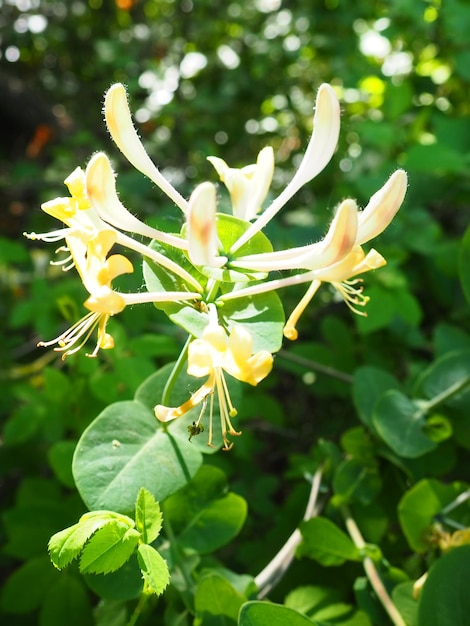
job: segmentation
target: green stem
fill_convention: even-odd
[[[425,412],[428,412],[447,400],[464,390],[466,387],[470,386],[470,376],[465,379],[456,383],[445,390],[433,398],[432,400],[423,402],[423,407]]]
[[[139,598],[138,602],[126,626],[135,626],[135,625],[143,610],[150,596],[146,593],[142,593]]]
[[[187,341],[182,349],[180,354],[166,383],[162,395],[162,399],[161,403],[164,405],[170,405],[170,398],[172,390],[177,379],[182,370],[185,363],[186,363],[189,344],[193,336],[189,335]]]
[[[366,556],[363,559],[363,566],[368,579],[378,598],[391,620],[395,626],[407,626],[405,621],[399,612],[389,595],[380,577],[376,567],[373,561],[370,557]],[[348,507],[344,505],[341,509],[348,532],[355,545],[359,550],[363,550],[366,544],[358,527],[355,521],[352,517]]]
[[[194,585],[194,583],[191,572],[188,571],[185,563],[184,562],[184,555],[182,552],[177,539],[175,535],[171,524],[164,510],[164,505],[162,505],[163,521],[163,526],[164,532],[168,540],[171,556],[174,566],[178,567],[186,585],[186,589],[182,593],[187,595],[186,602],[190,602],[191,598],[189,597],[192,592]]]
[[[215,297],[217,294],[220,285],[220,281],[218,281],[214,279],[210,279],[207,284],[206,287],[206,292],[205,301],[208,302],[213,302]]]
[[[353,380],[352,376],[336,369],[306,358],[285,350],[279,350],[278,357],[292,362],[311,370],[317,371],[328,376],[341,380],[349,384],[352,384]]]

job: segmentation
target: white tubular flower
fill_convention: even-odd
[[[383,232],[391,222],[395,216],[403,202],[406,193],[407,185],[407,173],[403,170],[397,170],[391,176],[384,186],[373,195],[364,210],[359,215],[357,241],[357,245],[361,245],[371,240]]]
[[[348,199],[341,203],[326,235],[323,240],[314,244],[276,252],[251,255],[238,258],[231,263],[232,267],[247,269],[255,271],[277,271],[291,269],[302,269],[311,270],[328,266],[338,261],[348,253],[356,243],[358,220],[357,204],[352,200]]]
[[[148,155],[135,129],[127,101],[127,95],[123,84],[117,83],[112,86],[105,95],[104,113],[108,129],[115,143],[131,164],[151,180],[186,214],[188,206],[187,202],[160,172]]]
[[[296,325],[301,315],[323,282],[328,282],[334,286],[343,298],[349,308],[356,314],[367,315],[364,311],[357,308],[365,306],[370,299],[362,294],[362,280],[354,277],[358,275],[385,265],[387,260],[373,248],[366,254],[362,248],[362,244],[377,236],[388,226],[403,202],[407,185],[407,174],[401,169],[394,173],[380,190],[373,195],[364,211],[358,213],[352,200],[345,201],[341,204],[326,236],[323,241],[312,245],[285,251],[240,257],[232,264],[235,266],[259,270],[272,271],[284,269],[308,269],[309,271],[246,288],[235,290],[220,297],[222,302],[243,297],[247,297],[293,285],[311,282],[309,288],[289,318],[284,329],[284,335],[290,339],[297,339]]]
[[[333,88],[327,84],[322,84],[317,95],[313,126],[313,133],[301,163],[293,178],[284,190],[260,216],[244,234],[233,246],[231,252],[234,253],[269,222],[296,192],[304,185],[320,173],[329,162],[335,150],[339,136],[340,124],[340,109],[338,100]]]
[[[218,256],[218,249],[219,245],[216,228],[216,191],[213,184],[207,182],[199,185],[193,192],[189,201],[189,206],[187,226],[188,254],[191,261],[194,265],[201,265],[215,267],[222,267],[226,262],[228,258]]]
[[[207,157],[218,173],[222,182],[226,185],[231,197],[234,216],[245,221],[250,221],[256,217],[267,194],[271,183],[274,171],[274,154],[271,147],[266,147],[258,153],[257,163],[240,169],[230,168],[225,161],[217,157]]]

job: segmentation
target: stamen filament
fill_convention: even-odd
[[[301,316],[315,294],[321,284],[321,280],[314,280],[311,284],[306,292],[289,317],[283,329],[283,333],[286,338],[290,340],[296,340],[298,337],[298,333],[296,326]]]

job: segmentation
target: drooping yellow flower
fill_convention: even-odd
[[[269,190],[274,172],[274,154],[271,147],[266,147],[259,152],[257,163],[238,169],[229,167],[223,159],[216,157],[207,157],[212,164],[230,193],[234,216],[245,221],[251,221],[260,212],[261,206]]]
[[[212,446],[212,429],[214,394],[217,393],[224,450],[230,449],[234,443],[229,441],[228,435],[234,436],[242,434],[235,430],[230,420],[238,413],[232,403],[224,375],[224,371],[242,382],[255,386],[270,373],[273,363],[272,354],[265,350],[252,354],[252,336],[243,326],[234,326],[228,337],[224,328],[218,324],[215,305],[209,305],[209,322],[200,339],[195,339],[189,344],[187,373],[198,378],[208,376],[206,382],[184,403],[178,407],[155,406],[156,417],[163,422],[168,422],[185,414],[203,402],[203,407],[198,419],[193,426],[196,432],[201,432],[200,422],[203,416],[207,399],[210,395],[209,434],[208,445]]]
[[[98,328],[98,338],[94,351],[88,356],[96,356],[100,348],[109,349],[114,347],[114,341],[111,335],[106,332],[106,326],[111,316],[120,312],[125,308],[126,304],[124,297],[112,289],[111,283],[113,279],[120,275],[133,271],[133,266],[127,258],[118,254],[107,256],[116,239],[115,231],[110,230],[103,230],[90,240],[86,240],[81,234],[69,234],[67,238],[67,244],[83,283],[90,295],[84,304],[91,312],[65,332],[53,340],[46,342],[40,342],[38,346],[47,346],[58,344],[54,351],[64,352],[62,359],[78,351],[86,342],[96,328]]]
[[[109,349],[114,347],[114,340],[106,330],[110,317],[119,313],[128,305],[149,302],[176,301],[201,298],[196,292],[120,293],[112,289],[112,281],[119,276],[134,271],[131,262],[121,254],[109,254],[117,239],[116,230],[102,230],[91,238],[79,233],[69,233],[66,238],[67,245],[76,268],[89,295],[84,305],[90,312],[69,329],[51,341],[38,343],[44,347],[57,344],[55,351],[63,353],[63,359],[81,349],[97,327],[98,338],[94,351],[87,356],[95,357],[100,349]]]

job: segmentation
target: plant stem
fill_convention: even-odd
[[[330,367],[285,350],[280,350],[277,357],[279,357],[297,364],[311,370],[317,371],[326,375],[343,381],[350,384],[353,382],[353,377],[347,373],[339,371],[334,368]]]
[[[139,598],[138,602],[126,626],[135,626],[135,625],[145,606],[150,596],[146,593],[142,593]]]
[[[291,535],[283,546],[269,563],[255,578],[255,583],[259,589],[258,596],[260,599],[266,596],[276,584],[280,581],[292,562],[297,547],[301,541],[302,537],[299,529],[296,529]],[[303,520],[307,520],[316,515],[317,511],[317,501],[323,469],[321,466],[313,477],[309,498]]]
[[[174,565],[178,566],[186,585],[186,591],[192,591],[194,584],[191,573],[187,571],[185,565],[180,558],[181,554],[181,550],[171,524],[164,512],[164,505],[162,505],[163,519],[163,529],[168,539],[169,547]]]
[[[407,626],[406,623],[390,597],[380,577],[376,567],[371,557],[365,556],[363,560],[363,564],[366,575],[379,600],[395,626]],[[359,550],[363,550],[366,545],[361,533],[347,506],[343,506],[341,509],[348,532],[355,545]]]
[[[189,335],[187,341],[182,349],[180,354],[166,383],[162,395],[162,399],[161,403],[164,405],[170,405],[170,398],[173,387],[187,359],[187,355],[189,344],[193,336]]]

